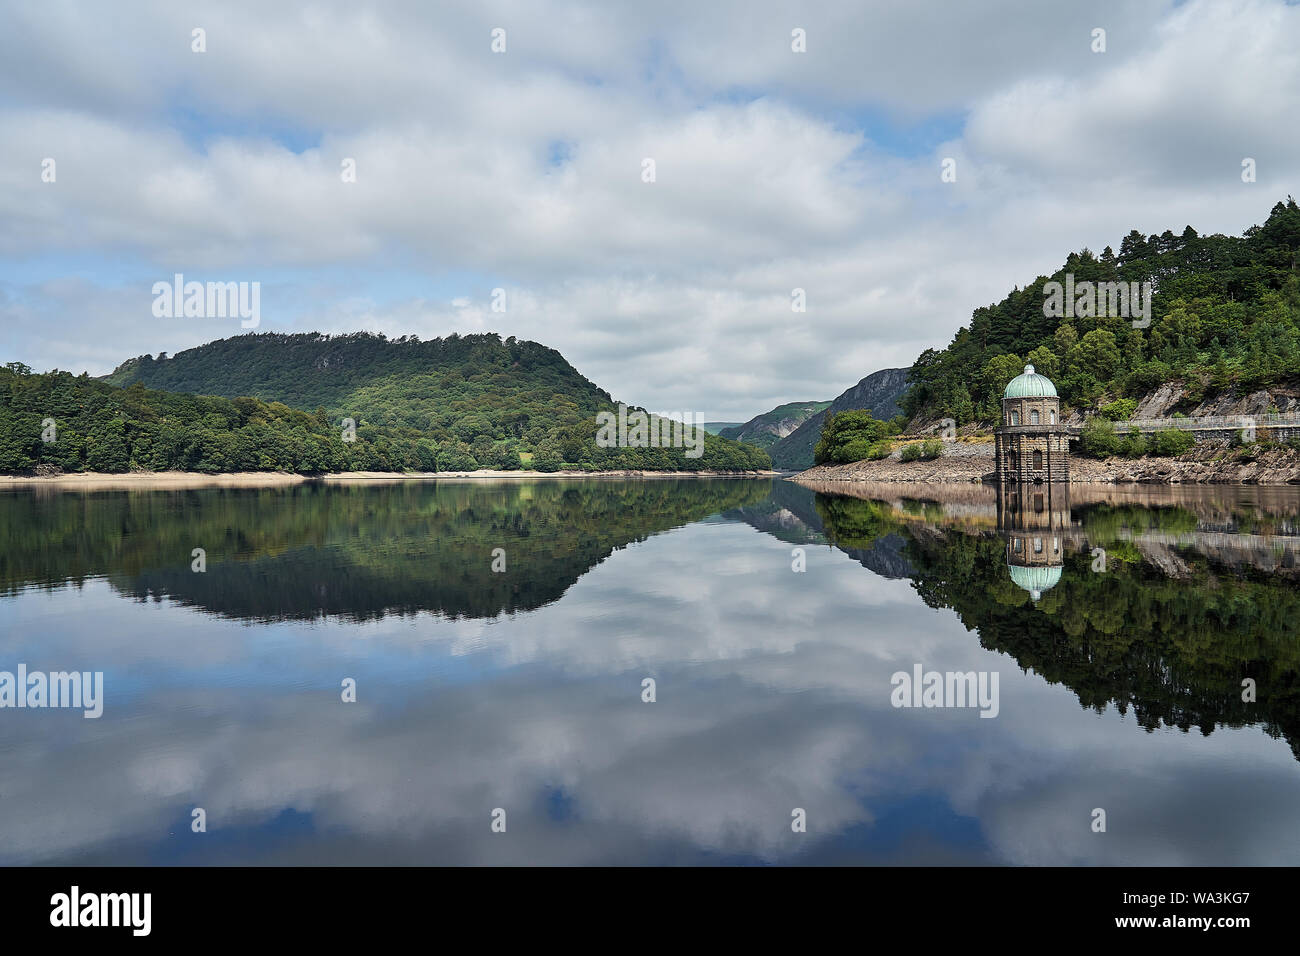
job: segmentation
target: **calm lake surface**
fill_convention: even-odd
[[[312,483],[281,489],[69,490],[46,486],[0,492],[0,671],[103,671],[103,717],[68,709],[0,709],[0,864],[1298,864],[1300,851],[1300,488],[1010,490],[972,486],[803,487],[785,480]],[[894,675],[916,671],[996,676],[996,706],[899,707]],[[192,832],[195,808],[206,814],[206,832]],[[193,571],[195,548],[206,551],[206,571]],[[343,702],[345,679],[355,680],[356,702]]]

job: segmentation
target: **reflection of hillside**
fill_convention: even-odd
[[[105,576],[121,593],[140,599],[162,596],[224,616],[255,620],[308,619],[332,615],[358,620],[430,610],[454,617],[482,617],[535,608],[558,599],[580,576],[621,547],[718,512],[764,500],[769,481],[666,479],[646,482],[408,483],[353,485],[311,483],[275,489],[204,489],[179,492],[11,493],[0,497],[0,594],[30,585],[51,586]],[[193,573],[190,555],[195,547],[207,550],[207,572]],[[491,571],[494,548],[505,549],[506,573]]]
[[[999,534],[971,521],[969,494],[961,494],[956,519],[947,522],[942,501],[923,503],[818,494],[817,503],[829,537],[862,546],[886,534],[904,535],[915,588],[929,606],[952,608],[987,648],[1010,654],[1020,666],[1071,688],[1084,706],[1101,710],[1112,702],[1151,730],[1162,724],[1209,733],[1217,726],[1259,724],[1272,736],[1284,736],[1300,759],[1300,596],[1292,583],[1257,562],[1251,538],[1210,549],[1196,529],[1204,519],[1191,509],[1207,505],[1194,495],[1190,509],[1166,499],[1163,507],[1143,509],[1129,499],[1084,502],[1067,520],[1061,557],[1045,553],[1041,561],[1013,555],[1015,539],[1031,543],[1039,532],[1009,529]],[[1221,498],[1207,504],[1212,516],[1237,520],[1254,511],[1250,498],[1229,505]],[[1048,553],[1063,516],[1048,509],[1043,539]],[[1104,572],[1095,571],[1091,546],[1104,541],[1108,559]],[[1257,681],[1257,702],[1242,701],[1242,680]],[[1278,503],[1270,514],[1277,528],[1293,518]],[[1189,543],[1152,551],[1162,535]],[[1051,573],[1051,588],[1034,587],[1039,577]],[[1300,496],[1292,495],[1293,509],[1300,510]],[[1070,506],[1079,504],[1072,486]],[[1024,581],[1013,580],[1012,565]],[[987,507],[997,509],[993,492]]]
[[[739,509],[726,516],[742,521],[783,541],[795,545],[832,544],[876,574],[890,578],[907,578],[911,570],[902,552],[904,540],[896,535],[878,537],[863,547],[854,547],[849,541],[829,539],[825,531],[819,504],[820,497],[807,488],[793,482],[774,480],[769,498],[759,504]]]
[[[762,500],[728,512],[725,517],[732,520],[742,521],[780,540],[793,545],[825,544],[826,540],[813,504],[813,495],[805,489],[787,481],[773,480],[768,496]]]

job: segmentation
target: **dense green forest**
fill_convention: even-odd
[[[1195,229],[1145,236],[1134,229],[1122,241],[1117,255],[1108,245],[1099,256],[1087,249],[1071,254],[1058,272],[1012,292],[999,303],[975,310],[969,327],[960,328],[947,349],[924,351],[909,371],[911,387],[901,403],[908,416],[951,417],[960,424],[998,421],[1003,388],[1029,362],[1055,382],[1065,405],[1078,409],[1141,396],[1165,382],[1185,383],[1184,408],[1232,388],[1240,392],[1300,380],[1300,209],[1291,197],[1275,205],[1264,225],[1248,228],[1242,236],[1198,235]],[[1151,282],[1154,290],[1149,327],[1135,328],[1128,317],[1049,317],[1043,313],[1048,281],[1064,282],[1067,272],[1077,282]]]
[[[360,484],[313,482],[278,488],[202,488],[179,491],[111,491],[47,493],[45,488],[26,487],[0,495],[0,595],[11,595],[28,586],[57,587],[103,576],[119,593],[141,600],[164,597],[226,617],[258,621],[334,617],[363,620],[431,611],[450,617],[480,618],[533,609],[559,599],[575,581],[618,549],[720,512],[756,504],[766,499],[771,479],[715,481],[669,478],[642,483],[595,479],[497,483],[467,481]],[[192,571],[192,549],[206,550],[206,572]],[[495,548],[504,549],[504,570],[493,570]]]
[[[705,434],[700,457],[687,457],[687,448],[598,447],[596,413],[616,409],[613,401],[550,348],[488,334],[420,342],[363,333],[334,337],[312,334],[251,334],[214,342],[171,357],[131,359],[103,381],[64,372],[37,374],[15,362],[0,370],[0,472],[12,473],[47,467],[65,471],[185,470],[211,473],[250,470],[280,470],[308,473],[354,470],[470,471],[482,468],[556,470],[757,470],[771,466],[767,454],[753,447]],[[353,421],[356,433],[344,432],[344,419]],[[53,420],[53,442],[44,423]]]

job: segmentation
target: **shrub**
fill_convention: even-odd
[[[836,448],[834,460],[839,463],[851,463],[868,459],[874,446],[872,442],[865,439],[858,438]]]
[[[921,457],[926,460],[931,460],[939,458],[943,452],[943,442],[938,439],[929,439],[923,443]]]
[[[901,452],[901,460],[905,462],[909,462],[921,460],[923,452],[920,443],[912,443],[905,446]]]
[[[1099,416],[1093,416],[1085,425],[1082,431],[1079,445],[1081,454],[1095,458],[1114,456],[1137,458],[1148,454],[1151,448],[1146,438],[1133,428],[1125,435],[1116,434],[1113,423]]]
[[[1156,432],[1152,437],[1151,448],[1155,455],[1172,457],[1184,454],[1194,446],[1195,442],[1194,436],[1190,432],[1180,429],[1169,429]]]
[[[1137,401],[1126,398],[1117,400],[1102,406],[1099,411],[1100,416],[1113,421],[1130,419],[1137,409]]]
[[[1083,427],[1080,438],[1079,446],[1081,454],[1095,458],[1103,458],[1118,454],[1121,440],[1115,434],[1113,424],[1107,419],[1095,416],[1087,421]]]
[[[1126,437],[1121,440],[1119,454],[1127,458],[1140,458],[1147,454],[1149,450],[1147,439],[1136,428],[1132,428]]]

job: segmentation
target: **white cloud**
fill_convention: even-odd
[[[397,334],[492,330],[536,339],[561,350],[583,373],[624,400],[739,420],[785,400],[830,398],[876,368],[909,364],[922,348],[945,344],[972,311],[1059,265],[1070,250],[1114,244],[1132,228],[1239,232],[1295,187],[1300,171],[1296,111],[1300,10],[1273,1],[1118,4],[1078,12],[1043,4],[837,6],[828,3],[792,13],[782,4],[595,7],[558,2],[428,8],[406,3],[362,13],[349,4],[135,7],[132,32],[76,7],[55,4],[40,17],[20,15],[0,46],[0,75],[24,93],[0,106],[0,250],[10,261],[0,315],[11,325],[10,358],[102,372],[134,353],[175,350],[236,329],[154,324],[113,288],[182,272],[264,281],[264,328],[381,329]],[[52,295],[45,282],[74,274],[85,280],[81,295]],[[510,290],[510,312],[489,312],[485,298],[496,285]],[[790,26],[809,30],[809,53],[789,52]],[[208,29],[209,53],[189,52],[190,26]],[[490,53],[488,30],[508,29],[508,53]],[[1240,183],[1241,157],[1259,160],[1259,182]],[[58,159],[58,183],[39,182],[40,160]],[[1094,25],[1108,29],[1107,53],[1089,51]],[[791,288],[807,290],[808,313],[790,312]],[[958,182],[940,183],[942,158],[957,159]],[[357,160],[357,182],[340,181],[342,158]],[[642,158],[656,159],[657,182],[641,182]]]

